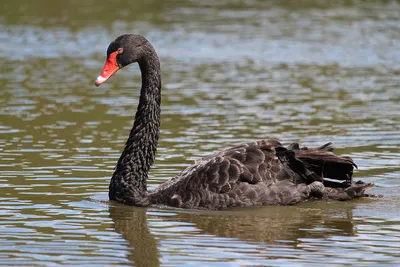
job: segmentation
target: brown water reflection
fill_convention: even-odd
[[[128,257],[136,266],[159,266],[160,264],[158,247],[158,243],[153,235],[149,231],[147,223],[146,209],[121,206],[110,206],[109,210],[112,221],[113,219],[115,231],[123,236],[129,243],[132,250]]]
[[[227,238],[231,247],[238,249],[246,249],[246,244],[263,244],[255,249],[260,254],[269,254],[264,258],[269,260],[279,258],[279,250],[284,251],[283,255],[300,253],[299,250],[306,254],[315,249],[314,246],[326,246],[334,249],[334,244],[324,240],[328,240],[335,236],[350,237],[357,235],[357,228],[353,221],[353,210],[356,206],[352,204],[339,205],[335,203],[325,204],[306,203],[293,207],[268,207],[217,212],[208,212],[169,210],[170,211],[150,209],[146,215],[146,209],[121,206],[110,206],[110,215],[114,223],[115,230],[127,240],[132,248],[131,254],[127,257],[137,266],[159,266],[160,250],[165,250],[174,247],[176,258],[167,264],[172,265],[184,262],[190,255],[185,251],[196,251],[202,248],[223,247],[225,242],[218,244],[216,238]],[[218,255],[218,250],[202,260],[205,264],[212,264],[212,262],[221,262],[230,261],[229,255]],[[189,238],[192,242],[185,245],[185,238]],[[313,259],[303,259],[304,263],[313,261]],[[248,255],[250,261],[254,251]],[[255,257],[255,263],[261,258]],[[293,259],[287,257],[288,263]],[[173,237],[174,242],[170,242]]]

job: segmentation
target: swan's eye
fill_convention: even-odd
[[[118,48],[117,50],[118,54],[122,54],[123,52],[123,48]]]

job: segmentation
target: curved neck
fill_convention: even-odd
[[[148,172],[154,161],[158,142],[160,125],[161,84],[160,65],[159,60],[154,50],[155,49],[151,49],[147,56],[138,61],[142,75],[142,85],[139,102],[134,123],[124,149],[119,159],[114,173],[110,183],[110,189],[109,194],[110,200],[114,200],[124,203],[137,206],[145,206],[149,205],[147,198],[147,182]]]

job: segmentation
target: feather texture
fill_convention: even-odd
[[[363,196],[365,190],[371,187],[371,184],[359,183],[352,183],[351,178],[353,164],[352,160],[346,157],[339,157],[324,148],[308,150],[304,161],[299,151],[286,149],[277,140],[261,140],[254,142],[242,144],[219,152],[213,155],[201,159],[174,178],[161,185],[149,194],[150,199],[153,204],[166,204],[182,208],[211,209],[221,209],[231,207],[239,207],[269,205],[290,205],[311,199],[330,199],[345,200]],[[344,166],[342,172],[348,182],[346,188],[334,187],[326,187],[322,170],[324,165],[337,164]],[[313,165],[308,162],[308,158],[313,158]],[[337,179],[344,180],[342,176]]]

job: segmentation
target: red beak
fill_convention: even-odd
[[[109,55],[104,66],[100,75],[96,80],[95,83],[96,87],[97,87],[107,80],[115,73],[119,70],[119,67],[116,60],[116,56],[119,54],[117,50]]]

